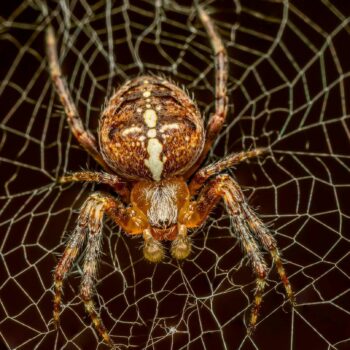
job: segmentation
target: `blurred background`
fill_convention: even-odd
[[[245,332],[255,285],[254,274],[242,252],[223,204],[216,209],[205,226],[191,233],[194,246],[193,253],[187,261],[179,263],[167,257],[163,263],[154,266],[142,259],[142,238],[130,239],[110,221],[106,220],[95,300],[112,338],[121,349],[226,349],[259,350],[350,349],[350,141],[349,123],[350,99],[350,4],[345,1],[220,0],[200,2],[216,23],[229,54],[229,111],[226,124],[207,162],[218,160],[226,154],[268,145],[272,150],[267,156],[240,165],[230,172],[243,187],[250,203],[269,226],[276,238],[295,292],[298,306],[292,310],[285,300],[283,288],[275,269],[271,268],[259,322],[255,333],[250,338]],[[56,332],[50,323],[52,315],[52,273],[75,222],[80,206],[92,190],[110,190],[100,185],[80,184],[57,185],[56,179],[69,171],[84,169],[99,170],[98,166],[79,146],[67,126],[64,113],[49,78],[44,42],[45,27],[50,23],[57,33],[60,60],[66,80],[85,125],[96,133],[101,109],[107,97],[126,80],[144,73],[163,74],[187,88],[197,102],[206,120],[214,110],[215,77],[214,61],[209,41],[196,13],[195,2],[158,0],[90,1],[86,0],[44,1],[25,0],[2,3],[0,7],[0,103],[1,107],[0,142],[0,245],[0,323],[1,349],[107,349],[95,332],[79,298],[81,259],[77,261],[65,283],[60,331]],[[265,252],[266,259],[271,266],[270,256]]]

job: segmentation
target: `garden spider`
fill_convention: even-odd
[[[58,325],[63,284],[63,280],[77,257],[86,237],[87,241],[80,291],[80,295],[96,329],[107,344],[114,345],[103,324],[92,300],[102,233],[103,215],[107,215],[129,235],[142,235],[144,240],[143,252],[146,259],[151,262],[160,262],[164,256],[161,240],[172,240],[171,255],[178,260],[187,258],[191,251],[191,243],[187,233],[188,229],[199,227],[204,224],[210,212],[220,199],[224,200],[236,233],[256,275],[256,288],[248,329],[253,330],[256,324],[265,284],[267,266],[257,243],[270,252],[289,299],[293,303],[293,293],[281,261],[275,239],[249,206],[238,183],[228,175],[217,175],[222,171],[244,160],[261,155],[265,150],[260,148],[227,156],[214,164],[198,169],[206,157],[221,129],[227,114],[227,84],[228,68],[227,55],[221,39],[207,13],[198,6],[199,17],[209,37],[214,52],[216,72],[216,110],[209,120],[206,131],[198,108],[185,92],[166,79],[155,76],[141,76],[126,82],[111,98],[101,115],[99,133],[99,146],[94,136],[84,128],[62,74],[58,61],[55,34],[50,26],[47,31],[46,43],[51,77],[64,109],[72,132],[83,148],[98,162],[105,172],[81,171],[60,178],[61,183],[76,181],[95,182],[108,185],[118,194],[119,198],[97,191],[90,195],[81,208],[76,227],[55,270],[54,277],[54,323]]]

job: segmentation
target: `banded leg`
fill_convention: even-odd
[[[266,266],[256,243],[255,238],[259,239],[265,248],[269,250],[278,272],[283,283],[289,300],[293,305],[294,299],[292,290],[280,258],[276,242],[265,226],[248,205],[241,190],[236,182],[227,175],[221,175],[209,182],[207,186],[203,188],[196,201],[191,201],[188,212],[184,217],[184,224],[188,227],[197,227],[203,224],[207,218],[210,212],[220,199],[223,198],[228,211],[232,217],[235,230],[241,240],[246,251],[251,260],[255,272],[257,276],[256,288],[253,306],[248,331],[252,331],[256,324],[265,284]]]
[[[189,189],[191,196],[195,195],[197,192],[210,177],[219,173],[224,170],[232,167],[237,164],[250,158],[254,158],[266,153],[267,149],[265,148],[259,148],[251,150],[229,155],[223,159],[213,164],[211,164],[199,170],[194,176],[189,185]]]
[[[238,216],[233,218],[233,222],[236,233],[241,242],[250,262],[254,272],[256,276],[256,285],[253,304],[251,308],[250,319],[249,321],[248,332],[250,334],[254,331],[258,318],[261,305],[263,297],[263,293],[266,285],[267,267],[260,250],[256,242],[250,233],[249,229],[246,225],[242,218]],[[226,202],[232,201],[228,197],[225,201]]]
[[[54,294],[53,315],[53,319],[56,329],[59,325],[59,321],[61,305],[61,301],[63,292],[63,282],[66,276],[67,272],[71,269],[72,265],[76,258],[84,242],[85,236],[84,227],[80,219],[75,229],[68,242],[64,252],[60,260],[55,269],[54,276]]]
[[[127,203],[129,202],[130,192],[127,186],[127,183],[120,178],[116,175],[103,172],[83,171],[79,172],[76,172],[66,175],[58,179],[58,183],[81,182],[93,182],[100,183],[108,185],[114,189]]]
[[[185,175],[186,178],[190,177],[200,165],[206,157],[223,126],[227,115],[228,103],[227,90],[228,68],[228,62],[227,53],[221,38],[216,29],[214,23],[202,7],[198,5],[198,11],[199,17],[209,37],[215,57],[215,82],[216,86],[215,91],[215,112],[209,120],[207,127],[205,144],[202,152],[199,158],[189,171]]]
[[[230,189],[238,205],[240,205],[242,209],[243,220],[248,224],[250,230],[262,245],[270,254],[282,282],[288,298],[292,305],[295,305],[295,297],[293,291],[282,262],[275,238],[271,234],[267,228],[246,201],[242,192],[240,188],[236,182],[232,181]]]
[[[253,304],[251,310],[248,328],[248,334],[250,335],[255,329],[259,314],[263,298],[263,294],[266,284],[267,268],[261,252],[256,242],[246,221],[241,209],[236,201],[236,198],[229,188],[223,187],[223,197],[227,208],[232,216],[235,231],[241,241],[245,251],[249,258],[254,272],[256,276],[256,285]]]
[[[113,197],[107,194],[96,192],[89,196],[81,208],[76,227],[69,241],[64,253],[57,266],[54,275],[54,287],[55,291],[53,316],[55,324],[58,326],[63,282],[82,246],[86,235],[88,235],[88,241],[85,259],[83,269],[83,275],[81,285],[81,296],[84,302],[86,310],[89,314],[95,327],[99,333],[108,344],[112,344],[107,332],[98,314],[95,309],[92,298],[93,283],[96,275],[97,263],[102,233],[102,225],[104,212],[108,215],[126,232],[133,234],[141,234],[146,227],[142,217],[138,217],[130,208],[125,208],[123,204]]]
[[[61,68],[58,60],[56,39],[53,28],[49,26],[46,32],[46,42],[47,54],[51,78],[53,82],[57,93],[64,108],[67,118],[68,123],[73,134],[81,146],[107,171],[110,169],[103,159],[98,149],[97,142],[93,134],[84,128],[84,126],[76,108],[65,80],[62,74]]]
[[[105,208],[104,207],[104,199],[96,196],[87,201],[83,210],[89,217],[87,225],[88,239],[84,261],[83,268],[83,274],[80,289],[80,295],[85,307],[86,312],[88,313],[96,329],[102,338],[108,345],[112,347],[113,343],[96,309],[93,299],[92,300],[97,271],[98,262],[101,250],[102,228],[102,222]]]
[[[266,227],[256,215],[250,207],[247,207],[245,220],[246,219],[251,230],[255,236],[265,249],[268,250],[276,267],[278,273],[282,282],[288,298],[291,304],[294,306],[296,305],[295,297],[293,291],[282,262],[275,238],[271,234]]]

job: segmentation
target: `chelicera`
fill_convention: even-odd
[[[214,206],[223,199],[231,216],[233,228],[251,264],[256,276],[256,289],[248,329],[254,329],[262,299],[268,269],[259,246],[270,252],[289,299],[293,302],[293,293],[282,263],[275,239],[263,223],[249,206],[238,183],[230,176],[220,172],[249,158],[260,156],[265,150],[261,148],[235,154],[231,154],[216,163],[200,168],[221,129],[227,114],[227,53],[220,37],[207,13],[199,6],[198,14],[210,40],[214,52],[216,72],[216,108],[206,127],[196,104],[184,91],[168,80],[155,76],[141,76],[130,80],[118,89],[109,101],[100,118],[99,141],[84,127],[62,75],[58,61],[55,34],[50,26],[47,31],[46,43],[51,77],[64,109],[72,132],[80,144],[104,169],[100,172],[83,171],[64,176],[60,179],[61,183],[76,181],[96,182],[108,185],[116,192],[115,196],[101,192],[91,193],[81,208],[76,227],[55,270],[54,277],[54,323],[58,325],[63,281],[87,239],[80,291],[81,297],[94,325],[106,343],[113,346],[111,338],[104,326],[92,300],[103,226],[103,218],[106,214],[129,235],[142,235],[144,241],[143,252],[145,259],[153,263],[161,262],[165,254],[162,241],[171,240],[171,257],[179,260],[186,259],[191,252],[191,242],[187,229],[197,228],[204,224]]]

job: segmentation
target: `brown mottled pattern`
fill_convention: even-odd
[[[133,179],[152,179],[152,174],[150,170],[145,164],[145,160],[149,159],[150,155],[147,149],[148,139],[147,132],[151,128],[145,123],[144,112],[151,109],[155,111],[157,118],[155,127],[156,131],[156,138],[163,147],[159,158],[163,165],[161,179],[176,175],[182,174],[197,160],[203,147],[204,135],[203,123],[198,109],[184,91],[172,83],[159,77],[141,76],[128,82],[118,90],[109,102],[101,118],[100,125],[100,143],[103,156],[110,167],[122,176]],[[161,131],[162,126],[175,124],[179,127]],[[131,128],[139,128],[139,131],[124,133]],[[150,92],[149,98],[142,95],[146,91]]]

